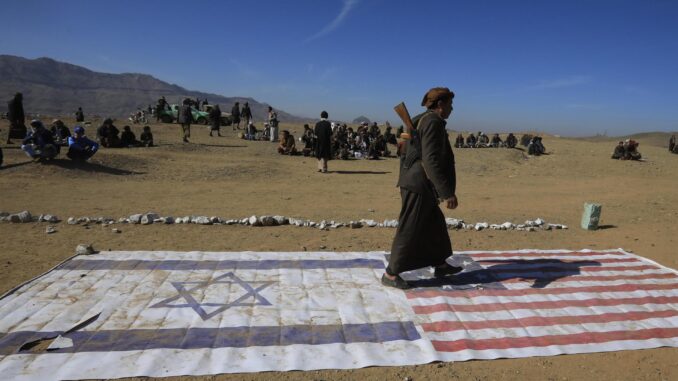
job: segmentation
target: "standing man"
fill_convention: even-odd
[[[181,107],[179,105],[177,116],[177,121],[181,124],[182,128],[183,138],[183,142],[188,143],[188,139],[190,136],[190,125],[194,122],[192,113],[190,105],[191,100],[187,98],[183,100]]]
[[[8,102],[8,118],[10,126],[6,143],[8,144],[12,144],[11,138],[24,139],[27,133],[27,129],[25,125],[25,116],[23,106],[23,98],[22,93],[17,92],[13,99]]]
[[[78,107],[78,109],[75,114],[76,120],[76,122],[84,122],[84,113],[82,109],[82,107]]]
[[[239,102],[235,102],[235,103],[231,111],[232,118],[232,122],[233,130],[240,129],[240,118],[241,114],[240,111]]]
[[[402,206],[399,218],[399,223],[392,246],[389,263],[381,280],[384,285],[401,289],[406,289],[412,287],[398,274],[433,265],[435,278],[443,278],[460,272],[463,268],[451,266],[445,260],[452,255],[452,247],[446,224],[444,215],[438,205],[440,201],[449,209],[455,209],[458,205],[456,194],[456,179],[454,155],[446,131],[446,119],[451,115],[454,93],[447,88],[438,87],[428,90],[421,103],[428,110],[414,118],[413,123],[416,128],[407,144],[407,151],[402,162],[398,184],[401,190]]]
[[[315,124],[314,135],[316,136],[314,149],[316,157],[318,160],[318,172],[327,173],[327,163],[331,158],[331,143],[332,131],[330,122],[328,120],[328,113],[325,111],[321,111],[321,120]]]
[[[241,111],[240,115],[244,122],[245,127],[248,131],[249,134],[249,125],[252,118],[252,115],[248,102],[245,102]]]
[[[268,122],[270,130],[270,141],[272,142],[276,142],[279,140],[278,127],[278,121],[277,114],[270,105],[268,108]]]

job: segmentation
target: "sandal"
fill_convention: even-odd
[[[412,286],[398,275],[397,274],[395,279],[391,279],[386,276],[386,274],[383,274],[381,279],[381,283],[386,286],[404,290],[412,288]]]

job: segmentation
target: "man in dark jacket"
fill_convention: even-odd
[[[455,94],[448,89],[438,87],[428,91],[421,104],[428,110],[414,118],[416,129],[408,143],[406,155],[402,162],[398,184],[401,190],[402,204],[397,231],[393,242],[388,265],[382,279],[382,283],[387,286],[405,289],[411,286],[400,277],[400,273],[430,266],[434,266],[434,276],[440,279],[460,272],[462,268],[452,266],[445,261],[453,253],[444,215],[438,205],[440,201],[449,209],[455,209],[458,205],[456,194],[456,177],[454,156],[446,130],[446,120],[452,112],[452,101]]]
[[[240,113],[240,116],[243,120],[245,128],[249,129],[249,125],[252,118],[252,115],[248,102],[245,102],[242,109]]]
[[[214,106],[209,113],[210,125],[210,134],[211,138],[213,135],[213,131],[217,132],[218,136],[221,136],[220,132],[221,118],[221,112],[220,108],[218,104],[215,104]]]
[[[231,111],[232,121],[233,130],[240,129],[240,120],[241,114],[239,104],[239,102],[235,102],[234,106],[233,106]]]
[[[78,107],[78,109],[75,114],[76,118],[76,122],[84,122],[84,113],[82,109],[82,107]]]
[[[7,116],[10,124],[10,126],[6,143],[8,144],[12,144],[11,138],[20,139],[24,139],[27,133],[27,129],[25,125],[25,116],[23,106],[23,97],[21,93],[16,93],[13,99],[8,102],[8,112]]]
[[[31,128],[31,132],[29,132],[23,140],[21,148],[31,159],[53,159],[59,152],[59,148],[55,143],[51,132],[45,128],[42,122],[38,120],[34,120],[30,122]]]
[[[315,137],[315,145],[314,149],[316,157],[318,160],[318,172],[327,173],[327,163],[331,158],[332,154],[331,149],[331,143],[332,133],[331,124],[327,119],[329,114],[325,111],[321,111],[321,120],[316,123],[314,131]]]
[[[182,125],[183,142],[188,143],[188,139],[190,136],[190,125],[194,122],[192,113],[190,105],[190,99],[185,98],[182,105],[178,107],[177,122]]]

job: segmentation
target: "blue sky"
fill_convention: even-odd
[[[332,119],[349,121],[363,114],[376,121],[398,121],[391,107],[404,100],[413,114],[420,111],[420,99],[429,87],[446,86],[456,91],[455,111],[448,123],[452,129],[504,132],[534,130],[566,135],[619,134],[643,131],[678,131],[678,1],[578,1],[450,1],[422,2],[391,0],[241,1],[69,1],[3,0],[3,26],[0,53],[34,58],[44,56],[105,72],[141,72],[190,89],[232,96],[248,96],[297,115],[315,117],[327,109]]]

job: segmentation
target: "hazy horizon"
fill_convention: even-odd
[[[485,1],[469,3],[443,2],[427,8],[413,2],[376,0],[261,2],[119,2],[111,3],[39,0],[8,3],[4,5],[6,32],[0,43],[0,53],[32,58],[47,57],[107,73],[144,73],[187,89],[224,95],[251,97],[298,116],[313,118],[326,109],[332,119],[351,121],[362,114],[372,120],[400,124],[391,108],[404,100],[413,115],[421,111],[419,103],[427,88],[445,85],[455,91],[455,111],[448,123],[449,129],[469,131],[539,131],[566,136],[622,135],[648,131],[669,132],[678,130],[675,64],[678,60],[678,3],[667,1],[621,1],[515,2]]]

